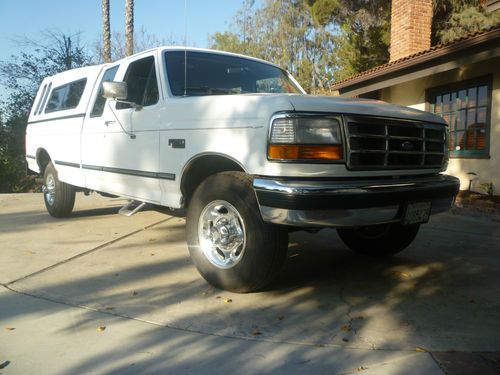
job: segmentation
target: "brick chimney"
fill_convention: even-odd
[[[432,0],[392,0],[391,21],[391,31],[390,62],[430,48],[431,44],[431,32],[433,9]]]

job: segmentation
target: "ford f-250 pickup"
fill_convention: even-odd
[[[256,291],[267,285],[277,273],[286,258],[288,233],[292,229],[336,228],[341,239],[354,251],[373,256],[387,256],[401,251],[413,241],[421,224],[427,222],[430,215],[448,210],[458,190],[458,179],[442,174],[448,164],[447,125],[443,119],[429,113],[372,100],[308,96],[288,72],[268,62],[244,56],[208,50],[164,47],[140,53],[113,63],[70,70],[44,79],[36,96],[29,118],[26,137],[27,162],[30,169],[44,176],[43,195],[48,212],[57,218],[71,215],[77,190],[127,197],[131,203],[121,211],[131,214],[145,203],[187,210],[187,242],[191,257],[202,276],[215,287],[238,292]]]

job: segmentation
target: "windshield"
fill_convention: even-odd
[[[288,76],[286,72],[275,66],[244,58],[213,53],[186,51],[167,51],[165,54],[166,68],[171,90],[174,96],[190,96],[223,95],[254,93],[303,93]],[[185,70],[185,61],[187,61],[187,67]]]

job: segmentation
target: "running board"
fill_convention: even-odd
[[[142,209],[146,204],[146,202],[143,202],[135,200],[131,200],[124,206],[119,210],[119,214],[128,217],[133,215]]]

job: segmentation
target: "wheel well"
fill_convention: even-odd
[[[51,160],[51,159],[48,153],[45,149],[39,149],[37,152],[36,159],[40,170],[40,174],[44,175],[43,174],[44,172],[46,167]]]
[[[201,182],[211,175],[221,172],[230,171],[239,171],[244,172],[243,168],[235,161],[223,156],[217,155],[204,155],[206,156],[201,156],[191,161],[185,169],[181,181],[181,191],[184,197],[184,204],[186,208],[194,192]]]

